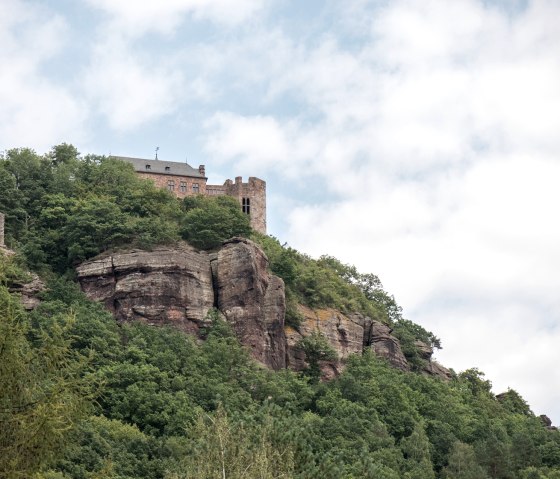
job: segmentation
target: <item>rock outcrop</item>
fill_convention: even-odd
[[[86,262],[77,268],[78,279],[85,294],[91,299],[103,302],[119,321],[139,320],[154,325],[170,324],[179,329],[193,334],[197,334],[206,317],[208,310],[214,306],[214,295],[209,255],[205,252],[200,252],[185,243],[174,248],[160,247],[151,251],[135,250],[128,252],[116,253]]]
[[[425,362],[422,372],[428,375],[438,377],[443,380],[451,380],[452,376],[451,371],[446,368],[440,364],[436,361],[432,359],[433,353],[433,349],[430,345],[418,340],[415,341],[415,345],[421,357]]]
[[[9,292],[19,294],[21,298],[21,303],[25,310],[29,311],[34,309],[41,303],[40,294],[41,293],[46,290],[46,284],[35,274],[31,274],[29,281],[18,283],[12,283],[9,287]]]
[[[241,343],[249,348],[254,358],[271,368],[278,369],[285,367],[285,346],[284,327],[285,305],[284,285],[281,279],[268,273],[268,261],[262,250],[254,242],[241,238],[233,238],[224,244],[218,253],[213,255],[198,250],[184,243],[174,247],[159,247],[151,251],[137,250],[115,253],[88,261],[77,268],[78,279],[82,289],[89,298],[103,303],[114,315],[118,321],[142,321],[152,325],[170,325],[197,337],[210,309],[217,306],[230,324]]]
[[[205,325],[208,311],[215,306],[231,325],[239,341],[250,350],[253,357],[264,365],[273,369],[290,368],[303,371],[307,366],[305,354],[300,346],[301,339],[315,333],[323,335],[335,351],[338,359],[320,363],[323,379],[330,379],[340,374],[348,357],[369,348],[378,356],[386,359],[393,367],[406,371],[411,369],[390,326],[357,313],[344,314],[334,309],[312,309],[299,305],[299,311],[303,319],[297,330],[284,324],[286,306],[283,280],[268,272],[268,259],[259,246],[246,238],[232,238],[224,243],[217,253],[208,254],[183,243],[173,247],[158,247],[151,251],[137,250],[108,254],[84,263],[77,268],[78,279],[85,294],[91,299],[102,302],[114,315],[118,321],[142,321],[152,325],[169,325],[199,337],[201,327]],[[423,373],[450,379],[450,372],[431,359],[432,347],[419,342],[415,345],[426,363]]]
[[[326,338],[337,354],[338,360],[321,364],[323,379],[329,379],[338,375],[343,370],[345,359],[352,354],[361,354],[365,348],[370,348],[375,354],[388,360],[391,365],[402,370],[410,369],[397,339],[390,334],[391,330],[388,326],[357,313],[345,315],[335,309],[324,309],[314,310],[300,305],[299,310],[304,319],[297,330],[290,327],[286,327],[287,357],[287,365],[294,370],[303,370],[307,365],[305,361],[305,355],[298,345],[302,338],[310,335],[314,332],[318,332]]]
[[[262,250],[255,243],[243,238],[234,238],[224,243],[218,254],[213,267],[215,282],[217,306],[231,325],[241,343],[249,347],[254,358],[273,369],[286,368],[285,338],[284,333],[285,301],[284,284],[281,279],[268,273],[268,260]]]

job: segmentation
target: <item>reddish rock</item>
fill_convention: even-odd
[[[378,356],[384,358],[394,367],[405,371],[410,369],[405,357],[401,349],[400,344],[397,338],[391,335],[392,329],[388,326],[376,320],[372,320],[368,336],[365,342],[375,353]]]
[[[209,257],[207,253],[198,251],[187,244],[182,244],[174,248],[164,247],[156,248],[152,251],[135,250],[128,252],[116,253],[86,262],[77,268],[78,279],[83,291],[91,299],[103,302],[119,321],[139,320],[154,325],[170,324],[181,330],[196,334],[209,309],[213,307],[214,299]]]
[[[304,352],[297,345],[302,338],[317,332],[321,333],[328,341],[335,351],[338,359],[334,361],[321,361],[322,379],[329,379],[338,375],[343,369],[344,360],[351,354],[361,354],[363,349],[364,331],[363,317],[356,315],[347,316],[334,309],[320,309],[316,310],[300,305],[299,310],[304,319],[297,330],[287,327],[285,332],[287,347],[287,366],[298,371],[304,370],[307,366]]]
[[[285,302],[284,284],[281,279],[268,273],[268,260],[261,248],[251,241],[244,238],[234,238],[224,243],[219,251],[213,267],[215,278],[216,295],[218,308],[230,324],[241,343],[249,348],[254,358],[269,367],[279,369],[286,367],[285,339],[284,332]]]
[[[9,290],[12,293],[20,294],[22,306],[28,311],[36,308],[41,302],[40,295],[46,288],[45,283],[35,274],[31,274],[31,277],[29,281],[24,283],[14,283],[10,285]]]

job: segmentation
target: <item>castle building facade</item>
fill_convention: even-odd
[[[187,196],[198,195],[212,196],[225,195],[233,197],[239,201],[240,207],[245,214],[249,215],[251,227],[262,234],[266,234],[266,182],[256,177],[249,177],[248,182],[244,183],[241,177],[236,177],[234,181],[227,179],[223,185],[208,185],[204,165],[200,165],[197,169],[185,163],[172,162],[155,159],[151,160],[138,158],[115,156],[116,159],[131,163],[139,176],[153,181],[157,187],[169,190],[179,198],[183,198]]]

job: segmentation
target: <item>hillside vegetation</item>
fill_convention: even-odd
[[[439,338],[403,317],[401,309],[374,274],[365,274],[328,256],[315,260],[271,238],[254,234],[236,202],[227,197],[178,199],[136,176],[130,165],[100,156],[80,157],[74,147],[63,143],[42,157],[27,149],[9,150],[0,159],[0,210],[7,215],[7,244],[19,254],[8,257],[0,254],[0,478],[88,479],[101,478],[181,478],[416,479],[433,478],[466,479],[502,478],[507,479],[560,479],[560,432],[546,429],[517,391],[510,390],[498,399],[491,393],[491,383],[476,368],[462,372],[447,382],[412,372],[398,371],[370,353],[351,357],[343,374],[329,383],[315,382],[310,374],[267,370],[255,363],[233,335],[228,325],[211,312],[203,343],[177,331],[138,324],[118,324],[102,306],[87,300],[73,280],[75,265],[106,250],[150,246],[184,239],[199,248],[212,249],[233,235],[251,236],[266,250],[271,270],[285,280],[288,303],[287,322],[298,327],[297,303],[315,307],[332,307],[345,312],[357,311],[391,325],[412,365],[420,362],[413,342],[418,339],[439,348]],[[29,280],[28,270],[39,272],[49,285],[38,308],[26,312],[9,287]]]

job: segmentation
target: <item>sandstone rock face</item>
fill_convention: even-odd
[[[333,362],[325,361],[321,363],[322,379],[330,379],[337,376],[342,370],[344,361],[350,354],[361,353],[363,349],[364,327],[359,316],[351,317],[333,309],[323,309],[315,310],[299,305],[299,311],[304,318],[298,330],[288,327],[286,328],[287,358],[287,366],[297,371],[304,370],[307,366],[304,353],[298,346],[299,341],[315,332],[319,332],[326,338],[337,354],[338,360]]]
[[[399,343],[389,326],[357,313],[344,314],[334,309],[313,309],[299,305],[299,311],[304,318],[298,329],[284,326],[286,305],[283,280],[268,272],[268,260],[259,246],[246,238],[233,238],[224,243],[218,252],[209,254],[195,249],[184,243],[174,247],[160,247],[150,251],[136,250],[103,256],[84,263],[77,269],[78,279],[83,290],[89,298],[103,303],[114,315],[118,321],[141,321],[154,325],[172,325],[178,329],[197,336],[210,308],[217,307],[223,316],[231,325],[239,341],[248,348],[255,359],[270,368],[277,369],[289,367],[299,372],[307,367],[305,355],[299,346],[301,339],[316,332],[323,335],[336,352],[337,359],[320,363],[323,380],[334,378],[340,374],[348,357],[352,354],[361,354],[364,349],[370,349],[378,356],[386,359],[392,366],[405,371],[410,369]],[[427,362],[422,372],[445,379],[451,379],[451,373],[432,359],[432,347],[417,340],[416,345],[421,357]]]
[[[181,330],[196,334],[208,311],[214,305],[214,297],[209,255],[185,244],[172,248],[163,247],[148,251],[137,250],[123,253],[115,253],[109,256],[86,262],[77,268],[78,279],[85,294],[91,299],[103,302],[119,321],[139,320],[155,325],[171,324]]]
[[[445,381],[449,381],[453,377],[450,370],[446,368],[436,361],[431,360],[424,366],[423,372],[429,375],[437,377]]]
[[[428,375],[435,376],[445,381],[451,380],[452,376],[451,372],[446,368],[437,362],[432,360],[433,352],[433,348],[428,344],[422,341],[419,340],[415,341],[415,345],[422,359],[426,360],[426,363],[423,368],[422,372]]]
[[[414,344],[421,358],[428,361],[432,359],[431,358],[433,354],[433,348],[428,344],[422,341],[418,340],[417,339],[414,343]]]
[[[410,369],[410,368],[402,351],[398,339],[391,335],[392,331],[390,327],[378,321],[371,320],[371,324],[365,344],[371,348],[374,351],[376,355],[385,358],[394,367],[405,371]]]
[[[280,369],[286,366],[286,351],[284,329],[285,305],[284,283],[281,279],[268,273],[268,260],[262,250],[252,241],[242,238],[234,238],[224,243],[213,263],[217,303],[218,308],[232,326],[235,333],[242,344],[250,348],[254,358],[273,369]]]
[[[28,283],[12,284],[9,289],[10,293],[15,293],[21,295],[21,302],[24,308],[29,311],[34,309],[39,305],[41,301],[39,298],[41,292],[45,291],[46,287],[45,283],[35,274],[31,274],[31,279]]]
[[[398,340],[390,334],[391,330],[388,326],[357,313],[345,315],[335,309],[324,309],[314,310],[300,305],[299,311],[303,315],[304,320],[297,330],[290,327],[286,327],[287,357],[287,366],[295,370],[303,370],[307,366],[304,353],[298,346],[298,342],[304,337],[309,336],[314,332],[318,332],[325,336],[330,344],[336,350],[338,361],[321,363],[323,379],[329,379],[338,375],[343,370],[345,359],[351,354],[361,354],[364,348],[371,348],[375,354],[388,360],[391,365],[402,370],[408,370],[409,366],[401,350]]]

